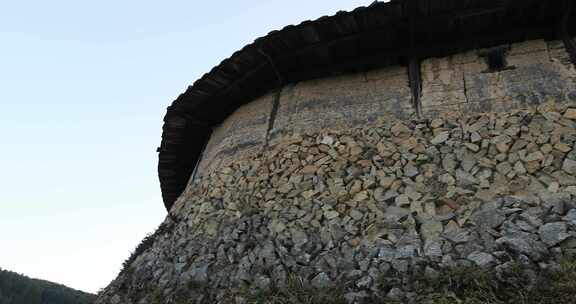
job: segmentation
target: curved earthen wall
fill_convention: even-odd
[[[316,131],[322,129],[339,129],[372,124],[383,119],[407,119],[416,115],[411,105],[411,96],[406,69],[401,67],[394,67],[360,74],[308,81],[284,87],[278,92],[272,92],[240,108],[215,129],[202,158],[197,174],[202,177],[213,168],[262,149],[266,143],[284,133]]]
[[[562,41],[550,41],[536,40],[510,45],[499,46],[508,50],[506,56],[507,65],[502,71],[491,72],[484,59],[480,56],[484,50],[473,51],[445,58],[437,58],[425,60],[422,65],[423,87],[422,107],[426,117],[449,113],[459,113],[466,114],[493,111],[497,112],[532,107],[551,100],[558,101],[569,100],[576,101],[576,93],[574,85],[575,77],[574,69]]]
[[[406,67],[395,67],[358,74],[303,82],[283,87],[239,108],[215,130],[202,156],[197,173],[170,211],[166,221],[117,279],[101,293],[96,303],[250,303],[251,296],[275,287],[282,289],[296,279],[304,286],[339,294],[349,303],[368,303],[390,297],[403,303],[420,303],[413,277],[433,276],[454,268],[480,267],[502,274],[520,262],[526,275],[557,267],[563,257],[576,254],[576,73],[562,42],[537,40],[485,50],[478,50],[443,58],[432,58],[421,61],[421,92],[415,92]],[[504,52],[504,60],[486,61],[482,56],[488,56]]]
[[[215,129],[200,162],[196,176],[203,176],[210,173],[212,169],[262,150],[265,145],[284,133],[298,132],[303,133],[321,130],[334,130],[365,126],[394,119],[405,120],[418,117],[413,103],[414,95],[409,83],[408,68],[398,66],[362,73],[302,82],[284,87],[278,92],[272,92],[240,108]],[[508,111],[514,109],[527,109],[549,101],[576,101],[576,73],[562,41],[535,40],[516,44],[499,46],[493,49],[504,49],[506,66],[497,71],[491,71],[484,56],[490,50],[477,50],[442,58],[431,58],[421,61],[421,84],[422,88],[420,106],[422,118],[455,117],[476,113]]]

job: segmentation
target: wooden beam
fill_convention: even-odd
[[[412,98],[411,99],[412,106],[418,118],[421,118],[421,70],[420,59],[415,56],[410,56],[408,64],[408,75]],[[409,25],[410,49],[411,53],[416,51],[417,34],[418,30],[416,21],[421,17],[418,3],[419,4],[418,0],[409,0],[407,3],[410,14]]]
[[[421,106],[421,96],[422,90],[421,86],[422,82],[421,77],[421,61],[414,57],[411,58],[408,66],[408,70],[409,84],[411,89],[412,95],[412,104],[414,108],[416,114],[419,119],[422,115]]]
[[[569,24],[571,17],[572,10],[574,9],[573,0],[563,0],[563,8],[565,13],[559,22],[559,35],[563,41],[565,45],[566,50],[570,56],[572,62],[576,67],[576,44],[573,38],[570,33],[569,28]]]

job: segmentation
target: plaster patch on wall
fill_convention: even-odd
[[[271,144],[283,134],[295,132],[304,133],[322,130],[336,130],[371,125],[394,119],[407,120],[417,117],[412,103],[412,94],[409,84],[408,67],[396,66],[367,72],[306,81],[285,86],[279,95],[274,124],[270,125],[270,115],[273,111],[277,92],[272,92],[240,108],[215,129],[198,169],[198,174],[203,175],[237,157],[260,151],[266,143],[267,137]],[[487,50],[474,50],[442,58],[430,58],[421,62],[422,81],[422,113],[425,118],[445,117],[453,119],[475,113],[508,111],[514,109],[535,107],[546,102],[576,102],[576,72],[562,41],[535,40],[498,47],[507,49],[504,69],[492,72],[481,54]]]
[[[377,70],[365,73],[301,82],[291,87],[281,96],[278,114],[272,135],[295,131],[305,132],[323,129],[333,129],[346,128],[374,123],[380,120],[390,118],[407,119],[416,114],[410,104],[411,94],[408,84],[407,72],[405,67],[393,67],[385,69]]]
[[[203,175],[212,168],[224,165],[234,158],[253,153],[261,149],[265,142],[269,119],[270,114],[272,110],[275,94],[272,92],[260,98],[241,107],[231,115],[219,126],[215,128],[200,162],[198,170],[198,175]]]
[[[487,69],[483,59],[478,56],[475,51],[471,51],[464,53],[442,58],[430,58],[422,61],[421,67],[422,75],[422,112],[425,117],[434,117],[443,114],[452,114],[457,115],[459,112],[459,105],[467,100],[466,91],[467,91],[464,74],[469,73],[480,73]]]
[[[490,72],[485,62],[479,55],[482,51],[472,51],[464,54],[441,58],[433,58],[425,60],[422,65],[423,81],[423,112],[426,117],[467,115],[473,113],[495,111],[508,111],[514,109],[534,107],[549,101],[557,102],[574,101],[576,73],[570,60],[563,43],[559,41],[534,40],[500,47],[509,47],[506,59],[507,66],[504,70]],[[459,111],[454,113],[449,111]]]

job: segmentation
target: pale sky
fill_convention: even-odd
[[[156,170],[163,115],[168,105],[194,81],[235,51],[271,30],[362,5],[368,5],[373,1],[347,0],[315,1],[293,0],[289,1],[239,0],[205,1],[128,1],[116,0],[82,1],[5,0],[0,4],[0,268],[64,284],[77,289],[94,292],[104,287],[117,275],[122,263],[143,237],[161,223],[165,215]]]

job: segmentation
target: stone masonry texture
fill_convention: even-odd
[[[216,129],[206,149],[197,174],[174,205],[153,242],[100,294],[96,304],[215,303],[247,303],[241,292],[283,286],[294,276],[308,285],[323,289],[346,282],[346,298],[349,303],[364,303],[364,299],[393,297],[410,304],[413,291],[409,285],[390,289],[377,283],[413,272],[434,273],[448,267],[480,266],[497,272],[518,261],[530,269],[554,267],[561,257],[576,254],[576,73],[561,42],[537,40],[506,46],[506,68],[490,72],[480,50],[442,58],[433,58],[422,61],[422,116],[414,111],[406,68],[397,67],[289,85],[242,107]]]
[[[422,104],[423,111],[426,117],[432,117],[449,113],[456,115],[460,114],[508,110],[531,107],[550,100],[569,99],[576,102],[576,73],[562,42],[556,41],[548,42],[541,40],[536,40],[509,45],[504,45],[499,47],[508,49],[506,57],[507,68],[501,71],[490,72],[484,60],[480,55],[483,50],[476,50],[444,58],[433,58],[425,60],[422,64],[422,75],[423,81]]]
[[[411,102],[412,98],[406,67],[390,67],[367,72],[308,81],[286,86],[281,89],[278,101],[274,91],[240,108],[215,129],[199,167],[197,175],[209,174],[211,169],[263,148],[268,138],[272,140],[279,135],[288,132],[304,132],[321,129],[338,129],[371,125],[379,120],[388,119],[406,120],[417,117]],[[533,40],[499,47],[508,49],[506,57],[508,69],[490,73],[481,53],[486,50],[475,50],[443,58],[432,58],[424,60],[421,66],[422,80],[422,116],[429,118],[448,115],[454,117],[474,113],[503,111],[533,107],[550,100],[566,99],[576,102],[576,73],[562,41]],[[278,102],[277,113],[272,114],[274,102]],[[272,115],[273,121],[272,129],[267,133]]]
[[[225,120],[219,127],[215,128],[209,141],[205,149],[203,158],[197,171],[201,176],[204,172],[208,172],[213,168],[217,167],[222,163],[226,163],[233,159],[252,153],[257,150],[261,149],[265,142],[267,134],[269,116],[272,108],[273,98],[273,94],[268,94],[250,103],[243,106]]]

